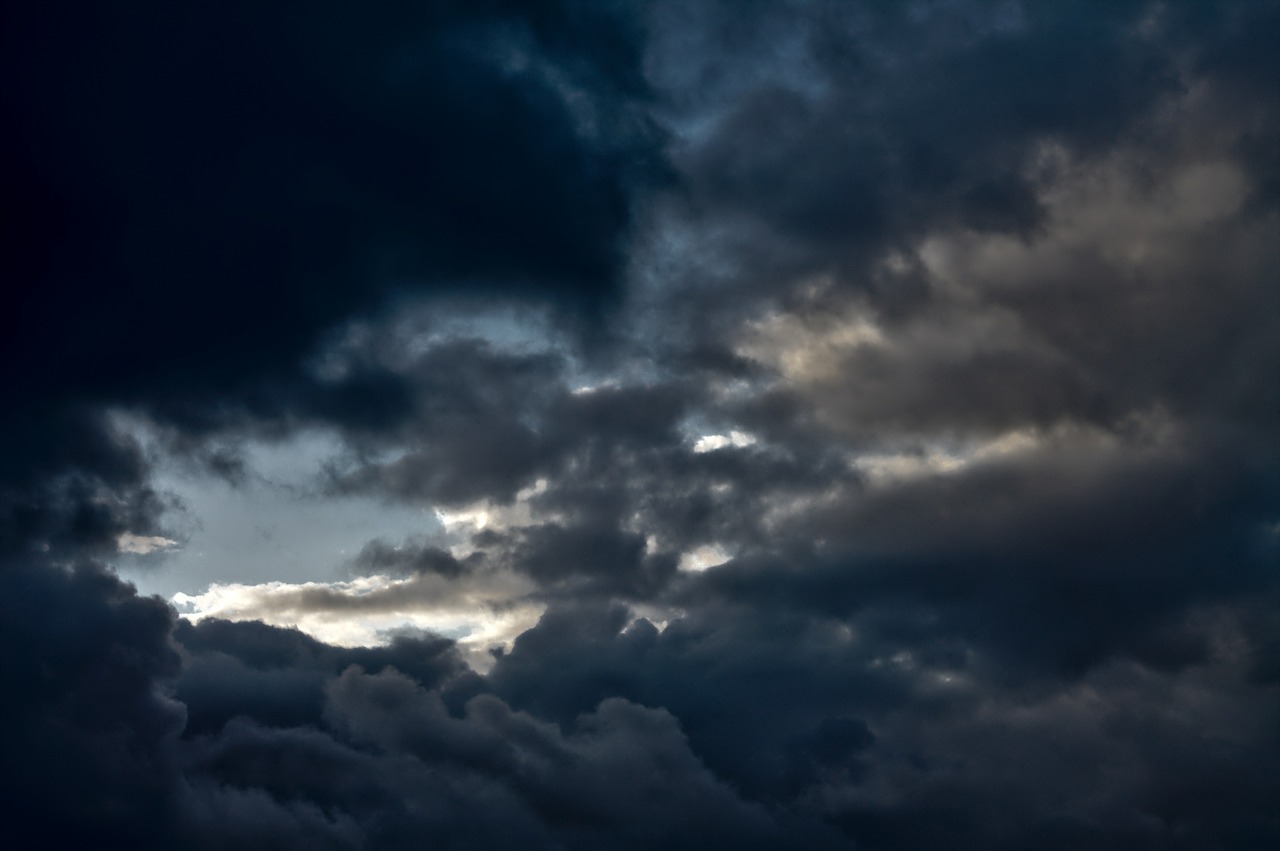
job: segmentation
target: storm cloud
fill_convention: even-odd
[[[328,4],[19,8],[7,13],[3,37],[4,275],[0,320],[0,774],[6,847],[360,848],[1251,849],[1280,844],[1280,69],[1280,3],[1183,3],[563,2],[397,3],[359,11]]]

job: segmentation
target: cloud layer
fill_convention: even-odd
[[[0,428],[0,780],[13,847],[511,848],[1250,849],[1280,843],[1280,295],[1279,6],[1273,2],[1052,4],[564,3],[396,4],[372,13],[321,6],[17,10],[5,34],[5,198],[19,224],[5,240],[0,379],[10,414]],[[213,493],[254,507],[252,531],[212,522]],[[138,592],[121,575],[182,588],[170,601]]]

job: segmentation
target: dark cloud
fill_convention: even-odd
[[[13,417],[3,433],[11,462],[46,472],[64,446],[85,402],[141,404],[188,427],[218,423],[230,400],[212,401],[209,392],[293,397],[298,361],[327,329],[404,291],[504,292],[542,297],[575,310],[595,311],[617,295],[634,189],[655,173],[661,139],[644,114],[638,25],[625,5],[497,4],[397,5],[354,16],[336,6],[232,7],[176,11],[159,4],[109,10],[82,3],[53,15],[32,6],[11,11],[4,27],[4,202],[13,222],[4,241],[3,386]],[[338,419],[395,417],[397,390],[375,381],[325,388],[309,405]]]
[[[181,676],[174,685],[174,696],[188,706],[187,736],[215,733],[231,719],[242,716],[278,727],[320,723],[325,683],[353,664],[375,672],[391,666],[424,686],[467,697],[477,689],[477,678],[456,653],[453,642],[440,637],[400,637],[384,648],[336,648],[322,643],[294,629],[281,629],[254,622],[205,621],[196,627],[181,621],[175,635],[187,655]]]
[[[645,557],[645,539],[639,534],[620,532],[613,523],[590,524],[579,523],[568,527],[555,524],[546,524],[523,528],[508,545],[513,550],[515,568],[528,574],[542,584],[551,585],[575,574],[597,577],[616,593],[643,591],[645,587],[660,583],[676,566],[669,561],[654,563]]]
[[[712,611],[668,625],[661,634],[642,621],[625,628],[625,613],[593,616],[581,611],[549,616],[502,659],[490,678],[515,703],[566,719],[604,692],[671,707],[708,763],[743,789],[834,819],[860,847],[897,848],[943,843],[960,847],[1136,843],[1141,847],[1243,847],[1274,832],[1261,774],[1228,795],[1238,803],[1183,811],[1174,801],[1181,782],[1210,777],[1225,764],[1245,760],[1271,775],[1240,748],[1271,722],[1275,699],[1237,683],[1223,690],[1200,678],[1244,673],[1223,659],[1202,662],[1177,677],[1127,662],[1103,666],[1080,682],[1064,687],[1010,686],[969,647],[921,634],[875,635],[866,620],[842,623],[756,611],[754,624]],[[1147,748],[1167,736],[1178,742],[1154,761]],[[1232,732],[1215,725],[1225,710],[1243,726]],[[1112,778],[1098,798],[1098,774]],[[1166,774],[1161,762],[1167,758],[1181,765]],[[1191,710],[1201,699],[1226,703]],[[1275,736],[1267,733],[1265,748],[1275,749]]]
[[[180,669],[179,651],[171,639],[173,612],[159,599],[138,597],[101,565],[86,561],[65,567],[6,559],[0,567],[0,675],[4,688],[0,729],[5,770],[0,780],[7,805],[5,833],[15,847],[63,847],[95,842],[143,847],[158,846],[170,832],[179,773],[168,748],[185,723],[185,706],[165,695],[165,686]]]
[[[448,848],[500,848],[516,841],[534,848],[647,847],[701,847],[708,841],[732,842],[747,847],[835,847],[833,832],[813,823],[779,821],[762,808],[740,800],[697,761],[671,715],[614,698],[581,717],[566,731],[515,711],[493,696],[473,697],[460,716],[450,715],[437,696],[393,669],[374,675],[353,666],[329,684],[326,700],[327,730],[272,730],[245,722],[232,723],[218,739],[197,741],[190,752],[207,796],[237,817],[206,828],[221,839],[258,840],[275,832],[287,847],[302,846],[312,832],[334,847],[415,847],[425,838]],[[268,797],[228,793],[244,787],[266,790]]]
[[[1280,667],[1280,337],[1275,2],[1050,4],[403,3],[359,14],[330,6],[13,10],[4,26],[4,190],[16,224],[6,235],[0,378],[10,413],[0,431],[0,774],[14,847],[581,848],[1255,848],[1279,843]],[[423,525],[355,541],[305,584],[192,586],[189,605],[309,627],[429,613],[522,624],[503,637],[468,622],[445,637],[393,627],[380,647],[337,647],[294,628],[206,616],[193,623],[121,581],[107,562],[178,545],[199,523],[159,481],[200,488],[212,473],[246,494],[292,451],[311,466],[277,493],[292,499],[406,505]]]
[[[690,141],[676,158],[714,222],[725,215],[751,223],[733,248],[767,274],[793,274],[824,267],[852,272],[865,256],[939,226],[959,224],[980,230],[1030,235],[1043,225],[1043,210],[1022,168],[1037,146],[1050,140],[1088,151],[1112,142],[1180,84],[1166,32],[1141,35],[1147,4],[1124,3],[1088,10],[1049,10],[1016,4],[938,4],[909,11],[884,4],[858,7],[816,4],[741,19],[724,4],[704,3],[679,12],[710,36],[706,50],[690,54],[676,29],[662,46],[677,53],[668,60],[698,80],[762,78],[744,91],[675,80],[677,98],[691,91],[718,94],[719,121]],[[743,67],[762,56],[764,72]],[[779,241],[802,250],[777,250]],[[705,111],[706,103],[684,108]]]
[[[610,289],[627,215],[626,174],[651,146],[638,113],[627,126],[627,98],[643,95],[627,12],[619,7],[585,13],[551,3],[532,6],[398,6],[355,17],[336,7],[220,8],[215,12],[143,7],[110,11],[86,7],[55,16],[33,9],[16,10],[7,29],[7,77],[8,167],[19,195],[8,198],[29,232],[12,242],[14,312],[6,336],[16,352],[31,352],[21,329],[63,327],[61,355],[10,374],[29,389],[49,382],[120,391],[159,381],[228,380],[252,376],[297,354],[316,330],[370,304],[378,289],[414,279],[540,281],[590,299]],[[576,108],[592,113],[591,130],[580,129]]]
[[[412,575],[424,573],[433,573],[449,578],[456,578],[464,572],[465,564],[445,550],[425,543],[407,542],[401,546],[392,546],[384,542],[375,540],[367,543],[356,558],[355,567],[369,573],[386,572],[392,575]]]

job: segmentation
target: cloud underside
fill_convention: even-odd
[[[17,846],[357,848],[1254,848],[1279,843],[1280,737],[1280,206],[1277,3],[1116,3],[1086,11],[1035,3],[744,6],[707,3],[448,4],[357,15],[325,4],[310,11],[87,11],[75,28],[39,9],[16,16],[4,175],[26,213],[4,271],[22,287],[4,314],[0,377],[12,414],[0,428],[0,783]],[[191,576],[171,600],[139,594],[118,573],[137,578]],[[244,534],[199,512],[239,498],[256,514]]]

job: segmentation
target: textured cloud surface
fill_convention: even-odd
[[[3,32],[5,236],[0,338],[0,778],[6,847],[269,848],[1253,849],[1280,845],[1280,3],[1102,3],[576,2],[391,4],[369,12],[332,3],[14,10]]]

